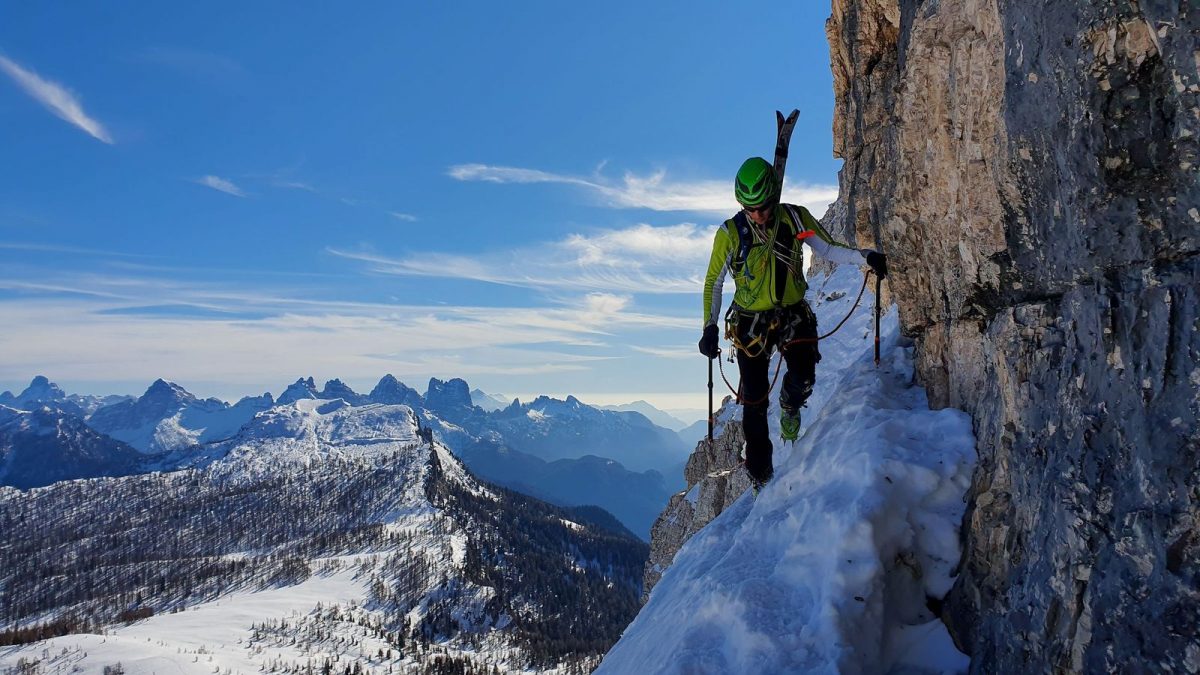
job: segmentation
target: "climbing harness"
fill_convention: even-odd
[[[768,325],[768,331],[754,338],[749,345],[742,345],[736,334],[736,320],[734,324],[735,330],[730,331],[730,314],[735,314],[735,310],[741,310],[732,304],[726,318],[726,338],[731,340],[735,349],[743,352],[751,359],[763,354],[767,347],[767,337],[770,331],[778,328],[779,320],[775,312],[754,312],[756,322],[760,319],[760,315],[769,314],[773,315],[773,324]],[[857,309],[865,292],[869,277],[864,273],[863,283],[852,307],[845,317],[829,332],[814,338],[795,338],[778,347],[780,354],[795,344],[808,343],[816,343],[833,335],[845,324]],[[739,404],[746,406],[752,406],[760,404],[768,399],[777,382],[781,369],[783,358],[778,361],[768,390],[762,398],[752,401],[743,400],[740,387],[735,389],[726,376],[720,358],[718,358],[718,365],[722,379]],[[751,354],[748,348],[758,346],[758,351]],[[732,363],[735,353],[731,351],[728,358]],[[878,305],[878,295],[875,303]]]

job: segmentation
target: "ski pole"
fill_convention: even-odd
[[[875,293],[876,297],[875,304],[875,327],[874,350],[874,362],[877,368],[880,361],[880,321],[881,309],[880,305],[881,299],[881,277],[876,273]]]
[[[711,357],[708,362],[708,442],[711,447],[713,440],[713,360]]]

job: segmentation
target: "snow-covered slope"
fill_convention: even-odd
[[[330,459],[375,461],[413,445],[418,441],[416,416],[408,406],[373,405],[354,407],[342,400],[301,399],[290,404],[277,406],[259,414],[248,423],[230,440],[205,445],[189,463],[194,467],[202,467],[219,460],[211,469],[214,474],[248,480],[290,474],[301,474],[311,466]]]
[[[795,444],[776,445],[776,476],[757,497],[748,492],[687,542],[678,553],[635,620],[607,656],[598,672],[713,673],[815,672],[823,673],[954,672],[966,668],[966,658],[954,650],[944,627],[927,607],[927,598],[941,599],[952,585],[950,575],[959,558],[958,530],[964,510],[963,498],[975,460],[970,418],[959,410],[929,410],[923,389],[913,385],[912,351],[898,340],[894,308],[884,320],[883,363],[876,369],[868,342],[822,343],[821,376],[835,381],[814,394],[805,422],[805,432]],[[824,290],[838,296],[858,293],[858,279],[839,269]],[[734,423],[741,411],[731,405],[721,413],[722,423]]]

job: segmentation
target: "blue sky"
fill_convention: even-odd
[[[281,389],[297,377],[338,378],[365,392],[386,372],[423,391],[429,377],[461,377],[485,391],[524,396],[543,393],[608,404],[643,398],[665,409],[705,407],[706,363],[694,350],[700,327],[700,285],[715,225],[733,213],[732,174],[745,157],[773,152],[775,109],[800,108],[784,197],[821,212],[836,193],[837,160],[831,154],[832,87],[823,3],[550,3],[265,3],[117,5],[22,3],[7,8],[0,29],[0,349],[0,389],[20,390],[38,373],[78,393],[140,393],[158,376],[199,394],[229,399]]]

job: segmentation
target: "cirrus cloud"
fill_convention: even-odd
[[[548,291],[567,290],[608,293],[682,294],[697,293],[702,283],[701,276],[711,249],[714,228],[685,223],[678,225],[659,227],[642,224],[622,229],[604,230],[589,234],[573,234],[561,241],[537,243],[526,247],[485,253],[475,256],[435,253],[395,257],[366,252],[329,248],[325,250],[333,255],[362,263],[373,273],[397,275],[461,279]]]
[[[229,180],[213,175],[206,175],[195,180],[196,183],[224,193],[243,198],[248,196],[246,192]]]
[[[533,169],[472,163],[451,166],[447,174],[460,181],[477,181],[504,184],[530,184],[541,183],[570,185],[585,189],[603,204],[613,208],[642,208],[659,211],[686,211],[730,215],[739,208],[733,197],[730,180],[705,180],[683,181],[670,179],[664,170],[643,176],[627,171],[619,182],[599,176],[587,178]],[[819,219],[838,195],[837,185],[800,183],[796,184],[785,181],[783,201],[803,205]]]
[[[0,69],[8,75],[24,92],[50,110],[53,114],[84,131],[96,139],[108,144],[115,144],[112,136],[101,123],[88,115],[83,109],[79,97],[61,84],[45,79],[0,54]]]

